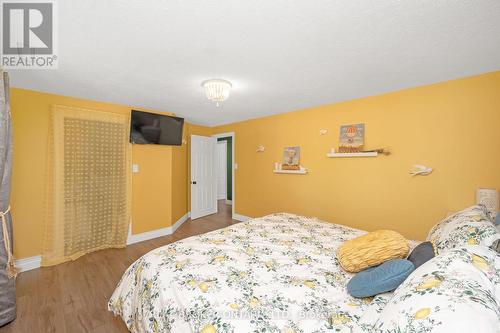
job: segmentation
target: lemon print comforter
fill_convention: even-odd
[[[230,227],[185,239],[156,249],[143,256],[130,266],[124,274],[108,304],[109,310],[122,318],[131,332],[200,332],[204,333],[241,332],[359,332],[412,332],[398,327],[386,328],[379,320],[385,308],[390,305],[394,293],[384,293],[373,298],[357,299],[347,295],[346,285],[352,276],[341,268],[335,256],[336,248],[345,241],[364,234],[364,231],[292,214],[279,213],[236,224]],[[439,328],[439,323],[434,316],[440,308],[454,306],[449,304],[436,306],[433,302],[425,302],[404,312],[404,321],[401,328],[408,322],[416,323],[421,327]],[[445,274],[441,272],[422,277],[402,299],[407,299],[422,295],[437,295],[437,291],[451,289]],[[466,257],[472,268],[496,276],[491,261],[482,255]],[[479,292],[477,298],[482,302],[491,301],[482,298]],[[460,287],[456,280],[452,286]],[[410,242],[412,248],[417,242]]]

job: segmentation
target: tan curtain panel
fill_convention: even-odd
[[[47,207],[42,255],[42,266],[49,266],[76,259],[85,254],[102,249],[124,247],[127,239],[131,207],[131,148],[128,142],[130,117],[125,115],[56,105],[52,107],[48,157],[47,192]]]

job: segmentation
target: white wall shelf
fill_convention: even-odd
[[[275,163],[273,172],[275,173],[286,174],[307,174],[307,169],[302,166],[301,165],[299,170],[289,170],[283,169],[281,164],[279,163]]]
[[[376,157],[378,156],[378,152],[369,152],[349,153],[337,153],[329,152],[331,153],[327,153],[327,157],[332,158],[336,158],[355,157]]]
[[[307,174],[307,170],[306,169],[302,169],[300,170],[273,170],[274,173],[289,174]]]

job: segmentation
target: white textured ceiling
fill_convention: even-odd
[[[52,71],[12,71],[12,86],[78,97],[173,112],[196,124],[215,125],[347,100],[500,69],[500,0],[267,0],[151,0],[147,1],[103,0],[58,0],[59,33],[59,69]],[[229,79],[235,86],[230,97],[219,110],[204,97],[200,82],[211,77]]]

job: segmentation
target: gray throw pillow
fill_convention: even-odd
[[[500,239],[498,240],[497,240],[492,244],[491,248],[497,252],[498,253],[500,253]]]
[[[413,263],[415,267],[415,269],[417,268],[435,256],[434,246],[433,245],[430,241],[427,241],[420,244],[416,247],[413,250],[410,254],[407,259]]]

